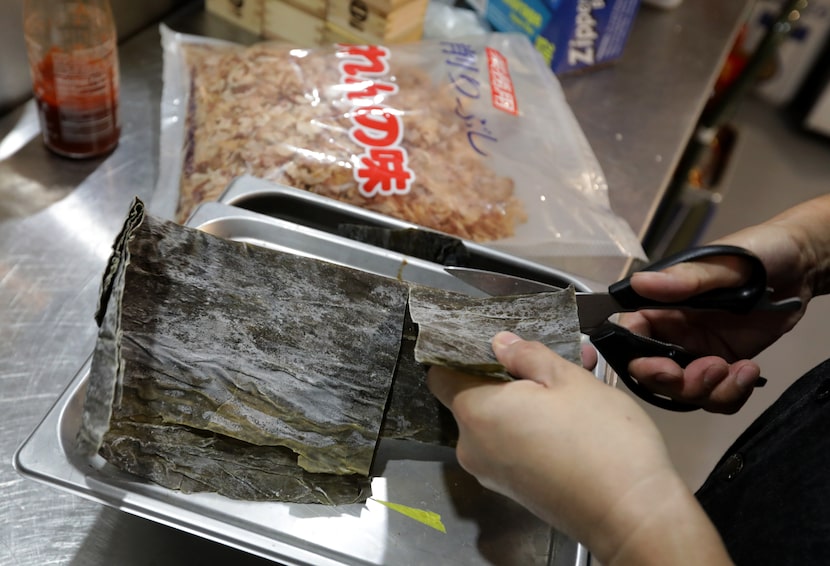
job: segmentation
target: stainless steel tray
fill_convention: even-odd
[[[452,449],[399,441],[381,440],[373,470],[373,498],[363,505],[330,506],[236,501],[213,494],[182,494],[144,481],[111,467],[100,457],[86,458],[74,453],[74,439],[78,429],[89,366],[88,362],[78,373],[47,415],[16,453],[14,465],[21,474],[103,504],[285,564],[376,564],[419,565],[433,562],[444,565],[501,564],[583,566],[589,558],[584,547],[555,532],[518,505],[484,489],[458,467]],[[219,203],[202,204],[187,224],[218,236],[255,243],[411,281],[463,291],[472,290],[444,272],[439,265],[358,243],[320,230]],[[440,514],[446,533],[388,508],[376,500],[392,502]],[[584,282],[564,279],[585,291]],[[603,366],[598,367],[597,376],[605,375]],[[563,277],[560,273],[548,272],[549,277]]]
[[[378,228],[427,230],[421,226],[306,191],[246,175],[234,179],[218,200],[223,203],[316,229],[331,234],[338,234],[340,225],[355,224]],[[467,251],[464,266],[505,273],[549,283],[558,286],[566,286],[574,281],[574,276],[563,271],[503,252],[469,240],[458,239]],[[581,277],[581,283],[595,290],[607,287]]]

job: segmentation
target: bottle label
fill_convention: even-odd
[[[61,136],[66,143],[82,143],[101,136],[112,136],[117,126],[115,106],[117,98],[117,75],[114,71],[115,59],[115,47],[111,41],[98,47],[80,50],[69,53],[56,52],[52,54],[52,60],[54,83],[54,99],[61,123]]]
[[[76,104],[83,105],[99,99],[105,100],[112,97],[114,85],[112,69],[115,63],[115,47],[112,42],[97,47],[73,51],[68,53],[57,51],[52,52],[52,68],[55,84],[55,93],[58,103]]]
[[[53,149],[61,153],[76,156],[100,153],[114,146],[120,136],[117,112],[119,81],[117,56],[115,42],[109,41],[99,46],[66,52],[53,47],[38,64],[35,91],[40,111],[45,141]]]

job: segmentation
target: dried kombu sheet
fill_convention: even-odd
[[[389,404],[381,432],[383,438],[403,439],[444,446],[455,446],[458,439],[458,428],[452,413],[427,389],[426,376],[427,367],[417,361],[414,354],[417,335],[417,327],[412,321],[407,309],[398,362],[390,395]]]
[[[505,376],[492,355],[489,340],[497,331],[507,329],[550,346],[572,361],[579,360],[579,339],[573,290],[539,295],[480,299],[418,286],[313,259],[230,241],[145,215],[141,202],[136,201],[116,242],[104,277],[97,318],[100,328],[89,377],[78,442],[87,454],[98,452],[112,465],[167,487],[187,492],[210,491],[238,499],[341,504],[363,501],[369,495],[370,470],[379,436],[453,446],[458,432],[451,414],[429,393],[424,380],[427,363]]]
[[[174,425],[125,421],[116,421],[107,433],[107,440],[102,447],[102,454],[106,460],[119,468],[168,488],[188,493],[203,491],[215,492],[230,498],[253,501],[272,500],[302,503],[342,504],[364,502],[370,493],[370,478],[356,474],[345,476],[306,472],[297,466],[297,455],[287,448],[269,446],[265,447],[238,441],[212,433]]]
[[[415,349],[415,359],[422,364],[445,366],[473,373],[506,379],[511,378],[505,369],[496,359],[491,346],[491,338],[500,331],[509,330],[525,339],[539,341],[570,361],[580,363],[581,357],[579,324],[573,287],[554,292],[500,297],[474,298],[443,290],[413,285],[410,290],[409,309],[412,319],[418,326],[418,337]]]
[[[126,266],[129,262],[130,257],[128,241],[132,233],[141,223],[144,217],[144,206],[137,200],[131,208],[123,226],[113,245],[113,251],[103,277],[98,307],[95,318],[99,328],[98,337],[94,351],[89,381],[87,387],[78,438],[78,446],[82,453],[93,454],[100,448],[104,435],[108,429],[113,404],[120,401],[123,376],[123,366],[120,346],[121,342],[121,302],[123,294]]]
[[[144,215],[138,202],[116,247],[102,294],[99,340],[94,355],[80,436],[81,446],[91,451],[113,438],[102,434],[120,423],[157,422],[211,433],[256,446],[284,446],[297,453],[298,472],[368,476],[397,360],[407,296],[405,283],[320,261],[226,240]]]

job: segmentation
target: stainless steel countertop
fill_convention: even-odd
[[[711,92],[721,67],[752,2],[744,0],[697,0],[684,2],[678,8],[666,10],[642,5],[621,59],[606,68],[563,77],[561,81],[567,98],[598,159],[607,179],[612,209],[626,220],[642,240],[650,224]],[[590,260],[564,260],[558,267],[600,281],[611,281],[628,268],[624,261],[609,259],[602,265]]]
[[[264,564],[264,560],[101,506],[20,477],[12,468],[12,454],[41,419],[90,354],[95,338],[94,312],[100,279],[113,239],[134,196],[150,199],[157,175],[161,57],[158,31],[154,25],[121,45],[123,134],[118,149],[106,159],[72,162],[49,154],[32,131],[25,106],[0,121],[0,192],[11,187],[29,198],[35,213],[0,220],[0,514],[0,563],[11,565],[73,564],[163,565],[207,563]],[[622,59],[609,67],[562,78],[565,92],[608,178],[612,207],[643,236],[699,115],[746,8],[747,0],[698,0],[668,11],[642,8]],[[198,1],[167,20],[173,29],[249,42],[251,36],[203,13]],[[620,274],[620,266],[608,264],[598,279],[609,281]]]

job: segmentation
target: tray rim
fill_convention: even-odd
[[[286,220],[247,209],[243,204],[247,200],[272,196],[287,197],[317,207],[333,210],[344,215],[393,229],[412,229],[439,234],[457,239],[473,254],[495,262],[501,262],[552,276],[564,281],[574,280],[582,285],[577,291],[606,291],[607,285],[582,276],[575,275],[553,266],[548,265],[492,247],[486,244],[446,234],[420,225],[307,191],[247,174],[233,178],[215,203],[202,203],[228,205],[241,210],[277,220]],[[199,215],[198,207],[190,218]]]

